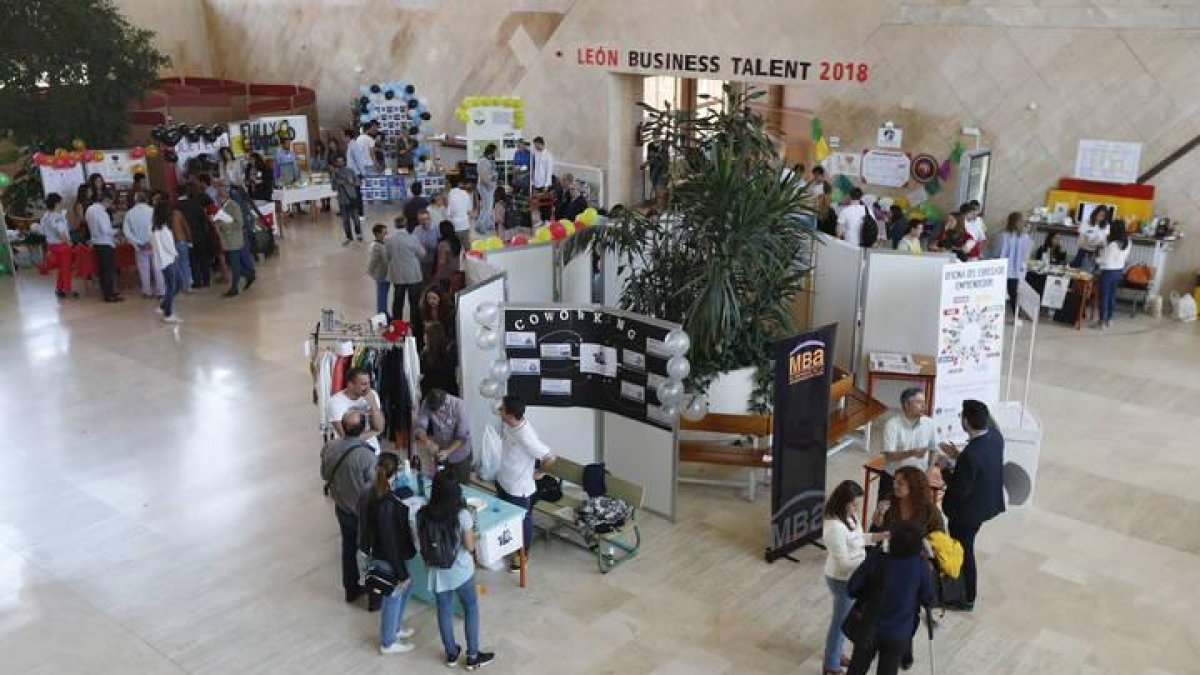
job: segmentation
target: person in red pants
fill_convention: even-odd
[[[45,266],[40,270],[44,275],[51,269],[57,269],[55,293],[60,299],[69,296],[78,297],[78,293],[72,291],[71,277],[73,268],[73,255],[69,225],[64,211],[60,209],[62,202],[61,196],[56,193],[51,193],[44,198],[47,209],[41,220],[41,230],[46,239],[49,254]]]

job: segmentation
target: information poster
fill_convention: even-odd
[[[908,183],[910,175],[911,161],[906,153],[895,150],[869,150],[864,152],[862,156],[861,168],[862,180],[871,185],[890,187],[903,187]]]
[[[73,203],[79,187],[84,184],[86,178],[83,166],[78,165],[68,168],[58,168],[43,166],[39,167],[44,196],[54,193],[58,193],[67,205]]]
[[[1122,184],[1132,184],[1137,182],[1142,148],[1141,143],[1094,140],[1079,140],[1075,168],[1075,177],[1080,179]]]
[[[104,158],[99,162],[91,161],[87,162],[87,173],[100,173],[108,184],[119,186],[131,186],[136,173],[146,174],[146,164],[145,159],[136,159],[132,157],[130,150],[126,149],[100,150]]]
[[[608,411],[667,430],[674,429],[674,418],[664,413],[656,394],[657,385],[667,379],[666,363],[670,355],[662,344],[665,337],[676,325],[625,312],[584,307],[550,306],[510,306],[504,308],[503,349],[510,368],[508,391],[531,405],[561,407],[582,407]]]
[[[946,265],[943,271],[939,324],[934,420],[939,439],[960,442],[966,440],[960,421],[961,403],[967,399],[977,399],[993,407],[998,403],[1003,372],[1003,336],[1007,287],[1007,260],[989,260]]]
[[[815,331],[779,341],[776,346],[775,387],[772,445],[772,480],[771,539],[766,551],[766,561],[771,562],[820,537],[822,532],[831,379],[837,324],[830,324]]]

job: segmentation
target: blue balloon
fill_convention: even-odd
[[[360,88],[360,94],[363,95],[368,95],[370,94],[370,90],[369,86],[365,85],[361,85]]]

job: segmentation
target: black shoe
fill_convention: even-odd
[[[55,293],[56,297],[61,298],[59,299],[65,298],[67,297],[67,293],[60,291],[56,290]]]
[[[225,292],[222,296],[226,298],[235,297],[240,293],[236,290],[231,289]]]
[[[364,588],[359,587],[346,592],[344,598],[346,603],[355,603],[365,592]]]
[[[246,290],[250,288],[256,280],[256,275],[251,275],[247,280],[242,290]]]
[[[449,668],[453,668],[457,667],[459,659],[463,653],[461,648],[452,655],[447,655],[445,661],[445,666]]]
[[[914,662],[913,656],[910,654],[905,654],[902,658],[900,665],[900,669],[904,671],[908,671],[913,666]]]
[[[967,612],[974,612],[974,602],[960,602],[958,603],[947,603],[944,608],[945,609],[950,611]]]
[[[481,652],[474,657],[468,657],[464,668],[468,671],[472,671],[478,668],[481,668],[494,660],[496,654],[488,652]]]
[[[373,592],[369,597],[367,608],[368,612],[375,612],[380,611],[382,603],[382,596]]]
[[[104,302],[109,303],[114,303],[123,302],[125,299],[122,297],[116,295],[104,298]]]

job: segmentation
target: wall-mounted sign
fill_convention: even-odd
[[[864,181],[871,185],[890,187],[903,187],[909,180],[911,160],[905,153],[894,150],[869,150],[862,153],[861,174]]]
[[[1137,183],[1142,147],[1142,143],[1093,140],[1084,139],[1079,141],[1075,166],[1074,176],[1080,179],[1123,184]]]
[[[892,126],[883,126],[878,129],[877,136],[877,147],[891,149],[898,149],[902,147],[903,130]]]
[[[606,46],[591,46],[575,49],[575,65],[621,71],[656,74],[673,73],[717,79],[782,81],[791,82],[865,82],[869,80],[870,66],[864,62],[774,56],[766,57],[749,55],[705,54],[617,48]],[[560,51],[555,54],[564,58],[564,53]]]

